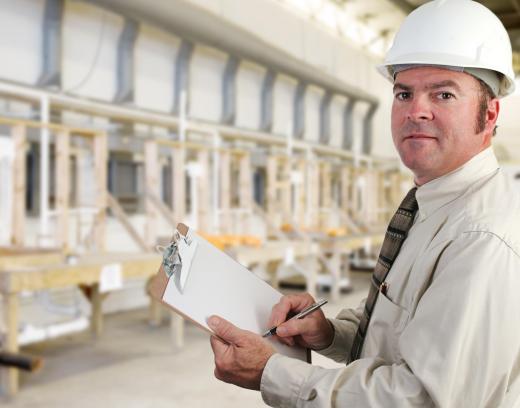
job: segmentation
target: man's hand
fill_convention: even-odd
[[[259,390],[262,374],[265,366],[270,357],[275,353],[275,349],[258,335],[238,328],[229,322],[217,316],[213,316],[208,319],[208,325],[214,332],[216,336],[211,336],[210,341],[215,357],[215,368],[214,373],[216,378],[222,381],[234,384],[244,388]]]
[[[290,346],[297,344],[303,347],[319,350],[327,347],[332,343],[334,336],[334,330],[331,324],[325,317],[324,312],[320,309],[313,312],[302,319],[295,319],[287,321],[291,316],[301,311],[315,302],[312,296],[308,294],[300,294],[296,295],[288,295],[281,298],[280,302],[273,307],[268,327],[278,326],[276,334],[280,341]]]

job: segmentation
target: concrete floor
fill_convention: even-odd
[[[21,392],[11,400],[0,400],[5,408],[34,407],[56,408],[65,407],[126,407],[155,407],[189,407],[236,408],[265,406],[259,393],[220,382],[213,377],[213,358],[207,334],[190,324],[185,324],[185,346],[181,349],[174,349],[170,339],[170,329],[167,324],[154,329],[147,324],[147,310],[137,310],[106,316],[104,334],[98,339],[93,339],[88,332],[26,347],[23,351],[41,356],[45,359],[45,366],[38,374],[22,375]],[[330,303],[324,306],[326,315],[333,317],[342,307],[355,307],[368,291],[369,273],[353,273],[354,291],[341,297],[340,302]],[[313,353],[313,363],[325,367],[336,367],[337,364]],[[324,298],[328,294],[319,294]]]

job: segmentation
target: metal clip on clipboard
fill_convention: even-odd
[[[164,271],[168,278],[174,277],[174,281],[180,292],[183,292],[190,272],[192,262],[198,243],[194,240],[192,238],[191,230],[190,229],[184,237],[177,229],[169,245],[165,248],[158,247],[158,249],[162,251],[163,257],[162,265]]]

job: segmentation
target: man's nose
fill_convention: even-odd
[[[408,112],[407,119],[415,122],[418,121],[425,121],[433,119],[433,114],[430,101],[428,97],[425,95],[423,96],[415,96],[408,106],[409,108]]]

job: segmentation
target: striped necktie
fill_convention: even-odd
[[[374,308],[379,292],[386,293],[386,284],[385,280],[390,270],[413,223],[418,207],[417,201],[415,195],[417,188],[413,188],[408,193],[393,216],[387,229],[378,260],[371,279],[371,284],[365,306],[352,347],[350,357],[351,361],[354,361],[360,357],[370,318]]]

